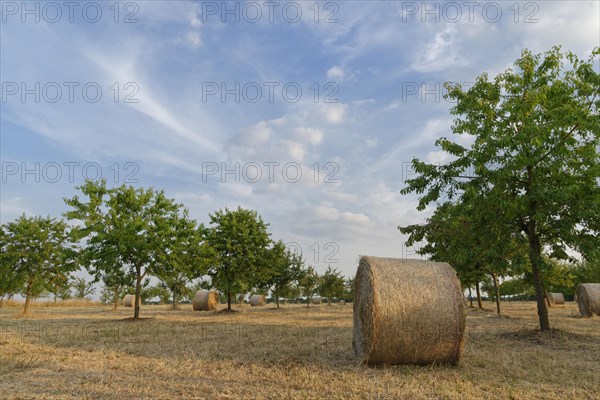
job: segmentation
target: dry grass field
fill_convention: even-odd
[[[437,366],[420,367],[408,366],[371,368],[358,364],[352,350],[352,305],[343,305],[304,307],[290,304],[277,311],[270,305],[261,308],[237,307],[238,313],[193,312],[191,304],[173,312],[166,306],[142,306],[142,317],[148,318],[135,323],[125,320],[132,315],[132,309],[121,308],[115,312],[103,306],[69,307],[33,307],[30,316],[19,316],[20,309],[11,307],[0,308],[0,398],[6,399],[374,399],[600,399],[600,318],[583,319],[578,317],[575,303],[550,309],[551,322],[557,330],[545,336],[536,331],[535,303],[503,303],[504,316],[498,317],[492,312],[493,304],[485,303],[490,312],[469,309],[463,358],[457,367]]]

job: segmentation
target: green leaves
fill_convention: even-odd
[[[329,265],[325,273],[321,277],[319,287],[318,289],[320,293],[328,298],[328,304],[331,305],[333,297],[340,297],[344,296],[346,290],[344,277],[342,275],[340,271],[335,268],[332,269]]]
[[[77,188],[89,199],[83,203],[77,196],[64,200],[72,209],[64,214],[69,218],[80,220],[84,226],[77,231],[77,237],[85,240],[82,259],[86,268],[98,279],[104,277],[105,282],[116,289],[129,283],[131,274],[135,277],[136,287],[136,304],[141,288],[141,280],[148,275],[158,275],[167,271],[172,272],[183,268],[197,252],[195,247],[200,245],[194,240],[196,228],[194,223],[188,220],[186,211],[182,205],[166,197],[163,191],[125,186],[107,189],[105,181],[88,182]],[[139,307],[134,308],[134,317],[139,318]]]
[[[231,295],[240,292],[246,286],[259,284],[264,281],[265,267],[269,261],[268,250],[270,239],[267,226],[256,211],[243,209],[238,206],[237,210],[220,210],[210,215],[211,226],[205,230],[205,242],[213,256],[210,261],[208,272],[212,279],[213,284],[219,289],[226,293],[228,298],[228,308],[231,309]]]
[[[496,233],[517,240],[522,235],[527,235],[538,297],[541,292],[539,268],[544,268],[540,253],[547,247],[554,256],[565,257],[568,248],[578,251],[589,260],[600,246],[600,109],[600,74],[593,68],[600,55],[600,49],[595,48],[586,62],[571,53],[563,54],[558,46],[543,54],[534,55],[526,49],[515,63],[515,70],[509,69],[490,82],[486,74],[482,74],[467,92],[457,85],[447,85],[449,98],[457,101],[450,113],[458,116],[452,127],[455,134],[465,134],[474,137],[473,145],[467,150],[445,138],[435,143],[457,159],[445,166],[428,165],[415,158],[412,165],[419,176],[406,182],[401,194],[420,193],[418,209],[423,210],[429,204],[443,198],[457,200],[465,207],[473,207],[476,223],[486,220],[498,228]],[[481,233],[481,241],[488,250],[479,257],[491,256],[496,243],[493,237],[487,238],[483,224],[474,230]],[[413,226],[405,229],[417,237],[433,237],[434,233]],[[474,170],[474,176],[466,178],[460,174],[466,170]],[[437,247],[436,251],[444,253],[450,250]],[[540,317],[542,328],[550,327]],[[570,68],[564,66],[568,60]]]
[[[258,280],[258,286],[268,290],[273,290],[276,301],[277,307],[279,307],[279,299],[285,291],[289,292],[292,284],[298,280],[301,275],[302,271],[303,262],[302,258],[286,248],[285,243],[281,240],[274,243],[268,251],[267,258],[267,264],[262,266]]]
[[[24,215],[15,221],[3,225],[1,231],[1,240],[0,267],[2,296],[6,293],[14,293],[23,287],[26,298],[24,313],[28,311],[29,300],[42,292],[57,274],[66,274],[78,268],[75,259],[76,253],[70,239],[70,235],[67,225],[62,221],[47,217],[28,217]]]
[[[303,269],[298,280],[299,285],[302,290],[302,294],[308,298],[307,306],[308,304],[309,306],[311,297],[314,293],[315,288],[316,288],[320,281],[320,278],[318,274],[312,266],[309,266]]]

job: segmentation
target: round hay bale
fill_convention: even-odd
[[[360,261],[355,279],[353,342],[353,347],[356,355],[369,365],[386,364],[421,364],[442,363],[457,364],[462,351],[466,316],[460,283],[453,268],[446,263],[362,256]]]
[[[194,312],[195,311],[214,311],[219,301],[219,297],[216,291],[201,290],[196,292],[192,302]]]
[[[250,305],[254,307],[255,306],[264,306],[266,303],[266,297],[263,295],[253,295],[250,299]]]
[[[548,298],[552,304],[557,305],[564,305],[565,303],[564,295],[561,293],[548,293]]]
[[[311,300],[312,304],[322,304],[322,297],[320,296],[313,296]]]
[[[600,283],[584,283],[577,286],[576,291],[577,301],[580,313],[582,317],[590,317],[594,314],[600,316]]]
[[[124,307],[133,307],[135,300],[135,295],[133,294],[126,294],[123,299],[122,302]],[[138,301],[138,306],[141,306],[141,295]]]

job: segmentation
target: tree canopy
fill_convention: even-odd
[[[550,329],[541,277],[544,267],[542,256],[545,251],[554,258],[566,258],[568,248],[577,251],[587,260],[597,259],[600,246],[600,161],[598,150],[600,143],[600,74],[594,70],[594,63],[600,54],[600,49],[594,49],[588,60],[581,60],[573,53],[562,53],[558,46],[543,54],[534,55],[526,49],[515,63],[516,70],[508,69],[490,81],[485,73],[478,77],[474,85],[465,91],[460,85],[447,84],[447,97],[457,102],[450,112],[457,116],[452,127],[453,134],[470,136],[471,146],[465,146],[443,137],[435,143],[454,159],[442,167],[414,159],[412,165],[418,176],[406,181],[407,187],[402,190],[403,194],[416,193],[420,195],[418,209],[423,210],[427,205],[444,197],[457,198],[470,205],[476,198],[484,215],[493,215],[498,225],[527,240],[529,261],[531,265],[541,331]]]
[[[208,273],[214,286],[226,294],[228,309],[230,312],[232,296],[248,287],[248,282],[252,286],[258,285],[265,280],[269,269],[265,267],[269,261],[268,250],[270,239],[266,224],[256,212],[239,207],[235,210],[226,209],[217,211],[213,214],[209,214],[211,226],[207,227],[204,238],[208,248]]]
[[[19,218],[2,226],[0,260],[3,282],[1,283],[3,292],[14,292],[23,286],[26,299],[23,314],[28,313],[31,299],[38,296],[47,289],[47,284],[56,274],[65,274],[78,268],[76,260],[76,252],[71,240],[70,233],[67,224],[63,221],[48,217],[28,217],[24,215]]]
[[[64,214],[70,219],[82,221],[83,226],[77,228],[78,237],[85,240],[83,259],[90,273],[97,276],[107,273],[118,276],[121,268],[126,267],[135,278],[135,288],[134,319],[139,319],[139,304],[142,281],[146,276],[155,275],[160,271],[161,263],[166,254],[173,253],[177,229],[182,225],[180,219],[185,218],[183,206],[166,197],[164,192],[152,189],[136,188],[124,185],[116,188],[107,189],[105,180],[95,182],[87,180],[84,185],[76,187],[87,197],[87,201],[81,201],[78,196],[65,200],[66,204],[72,208]]]

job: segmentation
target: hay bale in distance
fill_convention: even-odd
[[[123,299],[122,302],[124,307],[133,307],[135,300],[135,295],[133,294],[126,294]],[[138,301],[138,305],[141,306],[141,295]]]
[[[312,304],[322,304],[322,297],[320,296],[313,296],[311,300]]]
[[[201,290],[196,292],[192,302],[194,312],[195,311],[214,311],[219,301],[219,297],[216,291]]]
[[[564,305],[565,303],[564,295],[561,293],[548,293],[548,298],[551,303],[555,305]]]
[[[263,295],[253,295],[250,299],[250,305],[254,307],[255,306],[264,306],[266,303],[266,297]]]
[[[576,291],[576,296],[579,309],[582,317],[590,317],[594,314],[600,316],[600,283],[584,283],[577,286]]]
[[[446,263],[363,256],[360,260],[355,279],[353,344],[356,355],[369,365],[386,364],[421,364],[442,363],[457,364],[462,351],[466,316],[461,286],[454,270]]]

